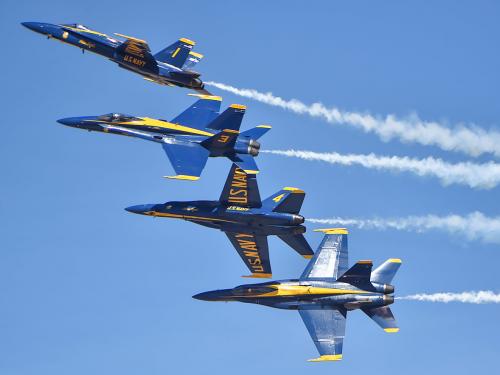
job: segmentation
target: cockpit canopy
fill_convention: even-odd
[[[269,293],[276,291],[276,289],[272,287],[267,286],[255,285],[242,285],[233,289],[232,292],[233,294],[238,296],[245,295],[259,295]]]
[[[64,24],[61,26],[66,26],[79,29],[84,30],[91,30],[85,26],[81,24],[76,24],[76,23],[74,24]]]
[[[108,122],[122,122],[135,121],[139,120],[139,118],[129,115],[118,113],[110,113],[98,117],[98,120]]]

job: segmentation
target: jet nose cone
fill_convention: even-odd
[[[45,33],[44,29],[46,24],[38,22],[22,22],[21,24],[25,27],[33,31],[40,33]]]
[[[191,297],[198,300],[206,301],[210,301],[212,300],[211,296],[211,292],[204,292],[195,295]]]
[[[71,127],[77,126],[80,122],[80,118],[76,117],[71,117],[69,118],[65,118],[57,120],[58,123],[68,126],[73,126]]]
[[[212,291],[200,293],[193,296],[192,298],[199,300],[206,301],[227,301],[232,295],[231,290],[215,290],[217,291]]]
[[[125,208],[125,210],[132,213],[141,214],[147,214],[147,212],[149,212],[153,211],[154,204],[144,204],[142,205],[136,205]]]

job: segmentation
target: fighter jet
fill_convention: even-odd
[[[211,94],[204,89],[204,83],[199,79],[200,74],[191,69],[202,59],[203,55],[192,51],[195,42],[185,38],[181,38],[176,42],[153,55],[146,41],[137,38],[117,33],[113,34],[126,40],[120,41],[105,34],[92,30],[82,24],[63,24],[59,25],[39,22],[23,22],[22,25],[35,32],[46,35],[48,39],[54,39],[80,48],[84,51],[90,51],[105,57],[116,63],[121,67],[141,75],[147,80],[163,85],[183,87],[195,90],[204,94]]]
[[[361,260],[348,269],[348,252],[347,239],[348,231],[344,228],[334,228],[332,229],[320,229],[325,235],[321,244],[299,279],[275,281],[257,284],[242,285],[232,289],[219,290],[196,294],[193,298],[206,301],[236,301],[263,305],[281,309],[298,310],[321,356],[309,361],[337,361],[342,359],[342,350],[346,324],[347,312],[356,309],[360,309],[388,333],[393,333],[399,330],[391,310],[388,306],[394,302],[394,286],[390,284],[401,264],[401,259],[389,259],[372,272],[372,260]]]
[[[211,228],[219,229],[225,233],[252,274],[247,277],[255,277],[266,278],[272,276],[267,239],[268,235],[276,235],[301,255],[306,258],[311,258],[314,253],[302,234],[307,230],[303,225],[304,217],[299,214],[305,195],[304,191],[296,188],[286,187],[263,201],[261,200],[255,174],[248,174],[233,164],[220,197],[218,201],[173,201],[162,204],[147,204],[128,207],[127,211],[134,213],[152,216],[181,219]]]
[[[258,168],[253,158],[259,154],[260,144],[257,140],[268,131],[271,127],[267,125],[261,125],[241,133],[239,131],[246,107],[238,104],[232,104],[220,115],[221,97],[215,96],[189,94],[201,98],[171,121],[113,113],[97,116],[91,116],[67,118],[58,120],[61,124],[80,129],[123,135],[143,139],[161,144],[172,164],[177,175],[164,177],[185,180],[195,180],[199,179],[209,157],[226,157],[248,173],[258,173]]]

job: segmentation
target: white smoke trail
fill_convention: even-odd
[[[426,145],[432,145],[448,151],[458,151],[473,156],[490,153],[500,157],[500,132],[485,130],[473,124],[467,126],[460,124],[452,128],[447,127],[441,123],[424,121],[415,114],[405,119],[400,119],[391,114],[383,117],[363,113],[343,111],[335,107],[328,108],[321,103],[315,103],[308,105],[296,99],[286,100],[280,97],[275,96],[270,92],[264,93],[251,89],[241,89],[221,83],[213,82],[206,82],[206,84],[231,93],[300,114],[306,114],[312,117],[321,118],[332,124],[346,124],[364,130],[365,132],[377,134],[382,140],[386,141],[396,138],[403,142],[411,142]]]
[[[444,303],[455,302],[478,304],[496,303],[500,303],[500,294],[497,294],[492,291],[471,291],[469,292],[455,293],[445,292],[430,294],[417,294],[401,297],[396,297],[396,299],[405,300],[410,300],[423,301]]]
[[[422,159],[418,159],[393,156],[389,157],[372,154],[341,154],[333,152],[329,153],[323,153],[295,150],[263,150],[260,152],[309,160],[315,160],[322,161],[333,164],[350,165],[360,165],[366,168],[372,169],[414,173],[419,176],[430,176],[438,178],[444,185],[457,184],[466,185],[472,188],[490,189],[496,187],[500,182],[500,164],[492,162],[482,164],[478,164],[469,162],[463,162],[452,164],[437,158],[429,157]]]
[[[457,234],[462,236],[469,240],[480,240],[486,243],[493,243],[500,244],[500,216],[494,217],[488,217],[480,212],[474,212],[464,216],[457,215],[439,216],[434,215],[416,216],[412,216],[401,218],[384,218],[362,219],[354,219],[337,217],[325,219],[312,218],[306,219],[308,222],[325,225],[330,225],[353,226],[362,229],[370,229],[379,230],[392,229],[404,231],[423,232],[434,230],[439,230],[444,231],[450,234]]]

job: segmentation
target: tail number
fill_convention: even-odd
[[[222,143],[226,143],[229,139],[229,136],[225,135],[221,135],[218,140],[218,142]]]
[[[273,201],[277,203],[281,201],[281,200],[284,196],[284,194],[281,194],[279,195],[274,198],[273,197]]]

